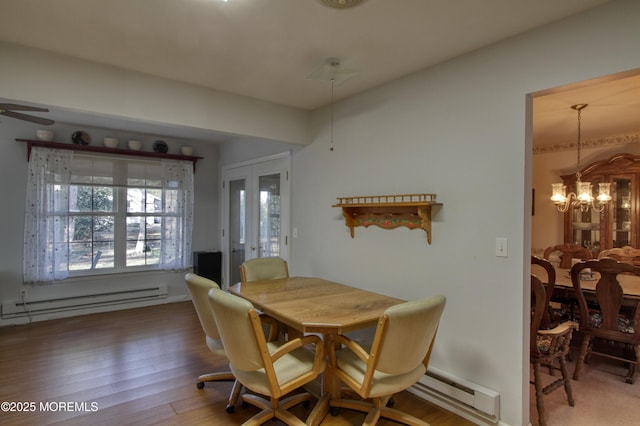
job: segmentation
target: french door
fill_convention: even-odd
[[[289,154],[283,154],[255,162],[222,168],[222,209],[223,227],[222,231],[223,271],[223,286],[227,288],[240,280],[239,266],[245,261],[252,258],[278,256],[288,260],[290,190],[289,177],[290,159]]]

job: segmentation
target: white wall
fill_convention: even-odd
[[[329,152],[328,111],[315,111],[311,124],[312,144],[295,150],[292,159],[292,226],[298,228],[298,238],[292,240],[290,267],[293,275],[316,275],[408,299],[440,293],[448,298],[431,364],[437,368],[501,392],[501,423],[520,426],[528,423],[529,380],[527,326],[529,255],[530,249],[531,137],[527,93],[640,67],[638,52],[640,3],[634,0],[616,0],[602,7],[475,52],[338,103],[335,110],[335,152]],[[357,228],[355,239],[350,238],[338,209],[331,207],[339,196],[409,193],[435,192],[443,206],[434,215],[432,246],[427,244],[423,231],[367,229]],[[12,71],[25,71],[32,59],[10,51],[11,66],[0,60],[0,87],[4,97],[49,103],[67,96],[68,82],[56,89],[63,75],[30,72],[28,80]],[[18,281],[16,262],[21,256],[22,213],[5,208],[1,230],[7,232],[1,252],[0,271]],[[113,113],[118,103],[105,91],[118,89],[118,80],[105,85],[104,76],[130,77],[89,65],[78,67],[64,58],[50,59],[55,70],[82,74],[83,87],[89,87],[94,80],[99,83],[92,94],[107,99],[108,110],[98,112]],[[3,142],[0,161],[4,183],[24,172],[24,154],[15,142]],[[127,96],[127,113],[142,119],[186,123],[189,118],[170,116],[164,107],[141,113],[147,102]],[[278,123],[269,124],[238,107],[236,122],[262,123],[251,131],[268,139],[299,143],[301,138],[274,137]],[[225,146],[221,151],[222,164],[253,158],[252,143],[245,143],[241,150]],[[182,85],[171,85],[169,93],[187,101],[216,103],[217,97],[202,99],[203,94]],[[159,81],[138,76],[134,78],[154,100],[167,94]],[[495,237],[509,238],[509,257],[495,258]],[[22,188],[7,188],[7,206],[22,207]],[[101,108],[99,100],[87,105],[86,97],[76,96],[68,107],[85,106],[90,110]],[[295,129],[308,123],[304,114],[295,115]],[[4,121],[0,133],[5,139]],[[265,150],[283,148],[277,144]],[[37,83],[40,76],[47,84]]]
[[[293,273],[326,277],[353,285],[409,299],[441,293],[449,298],[431,363],[434,367],[501,392],[501,422],[512,425],[527,425],[529,381],[527,326],[528,280],[530,244],[531,136],[525,132],[527,93],[640,67],[636,40],[640,40],[640,29],[635,21],[640,14],[640,1],[615,1],[603,7],[464,56],[337,104],[334,129],[335,151],[330,153],[324,110],[315,113],[316,137],[312,144],[299,150],[292,158],[293,194],[292,226],[299,230],[291,248]],[[388,194],[418,192],[436,193],[443,206],[434,216],[432,245],[427,245],[423,231],[367,229],[357,228],[352,240],[337,209],[331,207],[339,196]],[[495,257],[495,237],[508,237],[509,258]]]

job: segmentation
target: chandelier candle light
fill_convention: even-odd
[[[576,193],[570,193],[566,196],[566,186],[562,183],[556,183],[552,184],[552,194],[551,201],[553,201],[559,211],[566,212],[571,207],[579,207],[581,211],[585,212],[591,209],[598,212],[602,212],[607,204],[612,198],[610,194],[610,183],[599,183],[599,195],[595,198],[593,197],[592,186],[591,182],[582,182],[580,168],[581,138],[581,111],[589,105],[587,104],[577,104],[570,107],[578,112],[578,132],[577,155],[576,188]]]

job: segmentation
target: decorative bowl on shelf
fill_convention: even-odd
[[[193,153],[193,148],[189,146],[182,146],[181,149],[181,154],[187,156],[191,156]]]
[[[112,148],[118,148],[119,142],[120,141],[116,138],[105,137],[103,141],[105,147]]]
[[[142,142],[137,140],[130,140],[129,139],[128,144],[129,149],[138,151],[139,150],[140,150],[142,146]]]
[[[54,132],[50,130],[37,130],[36,133],[38,139],[44,141],[52,141],[54,136]]]
[[[71,138],[73,143],[79,145],[89,145],[91,141],[89,134],[83,131],[77,131],[72,134]]]
[[[167,153],[168,149],[168,146],[166,142],[162,140],[158,140],[154,142],[153,147],[153,151],[159,153]]]

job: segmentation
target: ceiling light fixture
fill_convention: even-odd
[[[339,9],[343,9],[353,7],[358,5],[362,3],[364,0],[320,0],[321,3],[329,7]]]
[[[599,195],[594,199],[591,182],[581,182],[580,162],[581,146],[581,111],[586,108],[589,104],[577,104],[570,107],[577,111],[578,132],[577,153],[576,193],[571,192],[566,196],[566,186],[562,183],[556,183],[552,184],[552,195],[551,199],[554,203],[559,211],[565,212],[571,207],[579,207],[581,211],[585,212],[591,209],[601,213],[612,198],[610,194],[610,183],[599,183]]]

